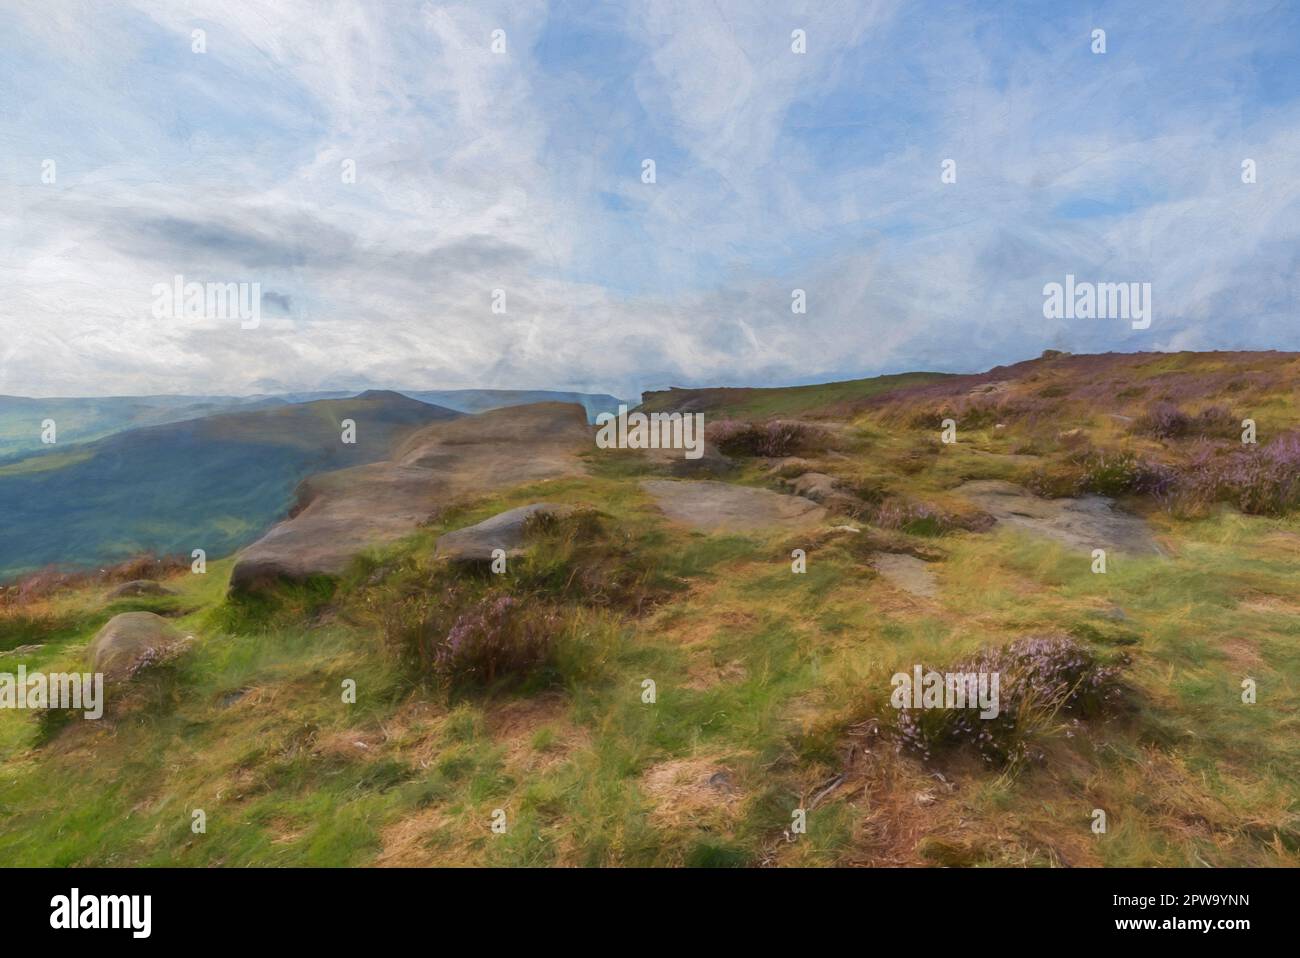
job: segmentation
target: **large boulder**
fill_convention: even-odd
[[[525,526],[530,517],[537,515],[561,516],[570,512],[572,508],[546,503],[534,503],[505,511],[479,523],[446,534],[438,538],[435,548],[437,557],[460,561],[491,561],[493,550],[502,549],[509,558],[522,554]]]
[[[452,501],[532,482],[583,472],[582,453],[593,445],[593,435],[583,405],[550,402],[503,408],[424,427],[399,444],[389,461],[318,475],[302,483],[294,513],[238,555],[231,579],[232,590],[251,590],[281,579],[301,580],[317,574],[340,574],[359,551],[406,536]]]
[[[366,548],[400,538],[428,519],[440,504],[445,484],[426,470],[377,463],[311,477],[299,487],[296,514],[274,526],[266,535],[240,552],[231,576],[232,591],[252,591],[282,580],[303,581],[314,575],[336,575],[344,570],[352,558]]]
[[[88,650],[92,669],[110,678],[122,678],[131,676],[142,667],[162,658],[193,637],[179,630],[167,620],[151,612],[130,612],[117,615],[104,625],[91,642]]]

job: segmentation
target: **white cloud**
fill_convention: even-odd
[[[1037,21],[1011,37],[977,14],[930,19],[892,4],[714,5],[656,2],[629,8],[617,38],[578,41],[559,67],[555,47],[580,27],[539,3],[377,5],[139,0],[131,6],[17,4],[0,48],[21,51],[31,108],[0,114],[5,199],[0,214],[0,392],[32,394],[207,393],[349,385],[402,387],[555,386],[625,393],[669,384],[787,382],[915,367],[965,369],[1022,358],[1048,345],[1093,349],[1300,346],[1294,319],[1300,125],[1290,103],[1244,117],[1242,98],[1226,94],[1197,112],[1166,93],[1141,101],[1174,71],[1249,70],[1253,36],[1224,37],[1211,64],[1160,51],[1122,52],[1141,23],[1118,20],[1108,61],[1077,54],[1078,18]],[[260,329],[152,318],[150,288],[179,272],[198,280],[257,281],[291,301],[289,317],[265,317]],[[1158,314],[1147,338],[1123,325],[1061,326],[1041,318],[1041,285],[1070,271],[1090,279],[1152,281]],[[1115,206],[1107,216],[1067,218],[1057,208],[1082,198]],[[1259,161],[1259,183],[1240,184],[1241,156]],[[40,158],[59,159],[58,184],[40,183]],[[790,313],[790,289],[808,290],[808,315]],[[638,181],[643,155],[659,162],[655,186]],[[1187,22],[1188,44],[1226,22]],[[939,183],[939,162],[957,159],[958,184]],[[208,30],[208,53],[190,53],[190,30]],[[808,54],[790,53],[791,29],[807,30]],[[490,312],[492,289],[507,290],[509,313]],[[488,47],[495,28],[509,38],[504,57]],[[357,183],[341,182],[342,161],[356,161]]]

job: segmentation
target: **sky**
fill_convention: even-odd
[[[686,2],[234,3],[215,0],[0,0],[0,393],[13,395],[242,394],[319,389],[552,388],[624,395],[672,385],[788,385],[911,370],[979,371],[1043,351],[1300,349],[1300,4],[1267,2],[997,3],[690,0]],[[1151,283],[1152,322],[1044,317],[1044,284],[1077,281]],[[262,320],[155,315],[156,287],[178,276],[200,283],[259,283]],[[793,290],[802,290],[807,312],[792,311]]]

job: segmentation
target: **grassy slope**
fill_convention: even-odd
[[[863,402],[903,387],[934,383],[949,378],[949,374],[917,372],[822,384],[771,388],[727,388],[673,389],[647,392],[638,408],[646,412],[658,412],[679,410],[747,418],[761,418],[769,416],[798,416]]]
[[[347,392],[310,392],[275,396],[233,397],[174,396],[51,398],[0,396],[0,466],[27,455],[49,451],[42,441],[42,422],[54,418],[60,445],[86,444],[120,432],[226,413],[348,397]],[[518,404],[545,401],[568,401],[583,404],[591,417],[605,409],[616,409],[620,400],[608,395],[540,390],[402,390],[401,394],[426,403],[469,413]]]
[[[883,864],[1260,865],[1300,863],[1299,606],[1296,597],[1300,523],[1220,512],[1194,523],[1151,513],[1170,560],[1114,558],[1108,576],[1091,575],[1086,559],[1006,531],[898,541],[939,556],[940,599],[913,599],[877,579],[867,563],[866,533],[820,542],[706,537],[665,526],[634,483],[638,465],[601,457],[588,479],[545,483],[450,514],[382,557],[427,566],[436,533],[535,499],[597,504],[634,536],[639,551],[689,586],[641,620],[588,611],[571,621],[553,690],[455,700],[412,688],[381,648],[367,580],[385,565],[364,562],[328,602],[310,590],[286,590],[270,611],[229,604],[223,597],[227,563],[176,581],[184,597],[163,601],[203,638],[187,657],[141,682],[118,717],[98,723],[76,720],[47,742],[33,716],[0,711],[0,860],[20,864]],[[1044,761],[1001,774],[953,757],[929,767],[855,731],[885,708],[891,672],[1032,632],[1065,629],[1129,657],[1137,710],[1127,718],[1050,736]],[[1023,463],[999,451],[1015,438],[982,431],[914,466],[916,437],[889,427],[873,412],[852,423],[850,468],[938,500],[962,477],[1014,476]],[[49,603],[48,645],[23,659],[30,670],[72,668],[100,622],[123,608],[82,592]],[[811,807],[807,835],[783,835],[795,807]],[[796,546],[809,549],[808,574],[790,575],[788,554]],[[1241,705],[1239,683],[1247,674],[1259,682],[1259,703]],[[338,689],[346,677],[358,684],[358,704],[342,705]],[[499,807],[508,813],[508,833],[493,835],[489,816]],[[1092,809],[1108,811],[1108,834],[1090,833]],[[641,681],[649,676],[659,687],[655,705],[641,703]],[[207,834],[190,833],[190,811],[207,811]],[[839,773],[844,782],[814,805],[814,797]],[[764,482],[754,465],[739,480]]]

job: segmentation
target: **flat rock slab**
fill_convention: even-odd
[[[878,553],[873,560],[873,564],[880,575],[897,587],[914,595],[929,598],[937,597],[939,591],[937,578],[926,562],[910,555],[898,553]]]
[[[510,558],[522,554],[525,526],[529,518],[535,515],[547,515],[560,516],[572,511],[570,507],[544,503],[533,503],[503,512],[481,522],[446,534],[438,538],[435,548],[437,557],[460,561],[491,561],[493,550],[502,549]]]
[[[1055,540],[1072,549],[1087,551],[1097,548],[1137,555],[1159,555],[1163,553],[1143,519],[1116,511],[1110,498],[1092,495],[1076,498],[1044,499],[1015,484],[998,480],[980,480],[966,483],[954,490],[1001,522],[1023,529],[1035,535]]]
[[[671,519],[705,532],[751,532],[782,528],[789,529],[810,527],[820,523],[826,518],[826,509],[806,498],[723,482],[707,481],[642,480],[641,485],[654,499],[661,510]]]
[[[116,615],[106,623],[96,635],[89,646],[89,654],[93,671],[114,679],[128,677],[142,666],[166,655],[182,643],[194,637],[177,629],[171,622],[151,612],[129,612]]]

